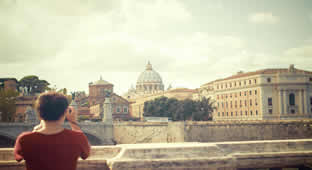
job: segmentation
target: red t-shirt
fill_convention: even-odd
[[[82,132],[65,129],[61,132],[56,134],[48,135],[42,134],[38,132],[25,132],[19,135],[16,141],[14,150],[15,158],[18,161],[25,160],[27,170],[76,170],[77,161],[80,155],[81,159],[85,159],[89,156],[90,150],[90,146],[86,137]]]

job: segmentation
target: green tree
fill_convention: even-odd
[[[191,99],[179,100],[178,100],[174,98],[160,97],[150,101],[146,101],[144,104],[144,116],[167,117],[171,117],[173,121],[189,120],[200,121],[207,121],[212,119],[212,113],[214,108],[213,103],[210,98],[204,98],[199,101],[189,100]]]
[[[18,96],[18,92],[14,90],[8,90],[0,89],[0,107],[1,117],[1,121],[6,122],[13,122],[15,117],[16,107],[15,102],[16,104],[16,97]]]
[[[45,80],[40,80],[37,76],[33,75],[23,77],[18,83],[18,86],[21,87],[27,87],[28,90],[31,89],[30,95],[34,95],[36,93],[41,93],[49,89],[48,85],[49,86],[50,84]]]
[[[214,108],[215,110],[214,103],[211,99],[212,98],[202,98],[201,100],[196,102],[195,109],[195,110],[192,114],[192,120],[199,121],[203,121],[212,120],[212,115]]]

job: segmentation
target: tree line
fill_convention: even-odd
[[[164,97],[160,97],[153,100],[144,102],[144,116],[163,117],[168,117],[172,119],[174,121],[183,121],[187,120],[200,121],[207,121],[212,120],[212,113],[215,108],[213,105],[215,103],[209,98],[203,98],[199,101],[195,101],[190,99],[180,100],[175,99],[177,98],[170,98],[166,97],[162,96]]]

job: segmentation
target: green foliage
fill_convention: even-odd
[[[166,117],[170,117],[174,121],[188,120],[199,121],[205,121],[212,120],[212,114],[214,107],[213,108],[213,103],[210,98],[203,98],[203,99],[199,101],[189,100],[191,99],[180,100],[174,99],[176,98],[159,97],[151,101],[146,101],[144,104],[144,116]]]
[[[205,121],[212,120],[212,114],[214,107],[213,108],[213,103],[210,98],[203,98],[203,99],[199,101],[195,101],[188,99],[182,100],[178,100],[174,98],[161,97],[155,99],[151,101],[146,101],[144,104],[144,116],[166,117],[170,117],[174,121],[188,120],[199,121]]]
[[[48,85],[51,85],[45,80],[40,80],[37,76],[33,75],[23,77],[18,83],[18,86],[21,87],[27,87],[29,90],[30,88],[32,89],[30,94],[33,95],[36,93],[41,93],[49,89]]]
[[[18,97],[18,92],[13,90],[8,90],[0,89],[0,107],[1,117],[1,121],[6,122],[13,122],[14,120],[16,109],[16,104],[15,106],[16,100],[17,95]]]

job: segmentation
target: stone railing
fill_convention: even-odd
[[[173,143],[169,144],[165,143],[145,144],[131,144],[119,145],[108,147],[106,146],[92,147],[91,156],[86,160],[80,160],[78,164],[78,170],[108,170],[171,170],[209,170],[222,169],[229,170],[245,168],[266,168],[311,167],[312,163],[312,139],[301,139],[299,140],[283,140],[261,141],[228,142],[206,143]],[[0,170],[19,170],[24,169],[25,164],[14,161],[13,152],[12,148],[0,149]]]

